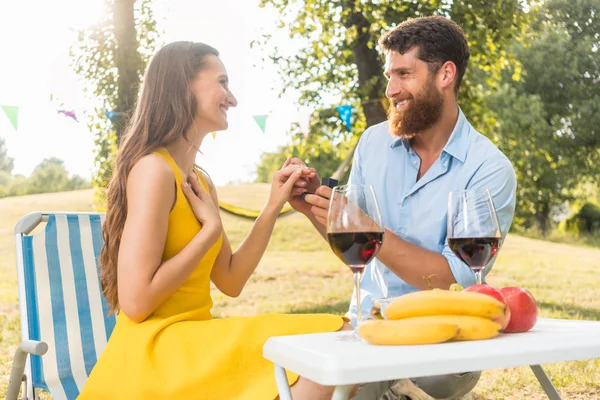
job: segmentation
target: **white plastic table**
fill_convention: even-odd
[[[348,332],[341,332],[272,337],[263,346],[263,356],[275,364],[275,375],[281,400],[291,400],[290,390],[285,374],[286,369],[322,385],[336,386],[333,399],[346,399],[354,384],[492,369],[523,366],[530,366],[548,396],[552,400],[559,400],[560,396],[540,365],[549,363],[600,358],[600,321],[563,320],[559,319],[538,319],[536,326],[529,332],[513,334],[503,334],[492,339],[479,341],[451,342],[434,345],[404,346],[374,346],[362,341],[340,341],[340,336],[348,335]]]

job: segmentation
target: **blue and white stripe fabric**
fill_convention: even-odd
[[[33,387],[48,390],[55,399],[75,399],[85,383],[114,328],[115,316],[110,315],[106,301],[101,291],[98,260],[103,242],[101,232],[103,214],[50,214],[44,231],[31,236],[22,237],[25,284],[26,290],[29,339],[45,341],[50,349],[43,357],[31,356]]]

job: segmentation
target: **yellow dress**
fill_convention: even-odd
[[[78,398],[85,399],[239,399],[250,400],[275,399],[277,395],[273,364],[262,357],[262,347],[270,336],[336,331],[342,327],[343,317],[332,315],[291,315],[273,314],[250,317],[235,317],[213,320],[211,315],[210,278],[211,270],[222,245],[221,237],[207,253],[186,282],[147,319],[141,323],[135,323],[121,312],[109,341]],[[156,151],[174,170],[177,186],[177,199],[169,217],[168,231],[162,260],[169,259],[181,251],[201,228],[181,189],[182,174],[165,148]],[[288,372],[288,381],[292,384],[298,379],[297,375]],[[201,178],[202,186],[208,191],[207,183]]]

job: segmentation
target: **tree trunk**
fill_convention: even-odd
[[[550,207],[548,202],[544,202],[538,210],[536,217],[537,223],[540,230],[543,236],[546,237],[549,232],[550,224],[549,225],[550,219]]]
[[[367,127],[374,125],[387,120],[387,112],[379,100],[384,97],[385,83],[382,73],[382,62],[377,51],[374,46],[377,39],[372,37],[370,31],[370,23],[357,7],[355,0],[348,0],[344,2],[344,8],[352,10],[344,24],[347,29],[355,27],[357,31],[357,37],[351,45],[354,57],[354,61],[358,70],[358,80],[364,113],[366,118]],[[373,43],[373,47],[369,47],[369,42]]]
[[[135,104],[137,98],[140,81],[140,73],[142,66],[142,61],[138,49],[139,45],[136,34],[134,7],[135,0],[114,0],[113,8],[114,22],[114,30],[117,47],[115,53],[115,62],[118,72],[116,107],[113,111],[118,113],[116,117],[112,120],[113,126],[117,134],[117,143],[119,143],[129,117],[130,112]]]

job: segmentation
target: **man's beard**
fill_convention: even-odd
[[[392,135],[400,138],[409,140],[414,138],[422,131],[432,127],[441,117],[443,106],[443,100],[442,96],[436,89],[432,82],[429,81],[426,88],[419,93],[416,97],[411,97],[406,105],[399,110],[396,107],[398,103],[395,98],[390,101],[390,110],[389,127]]]

